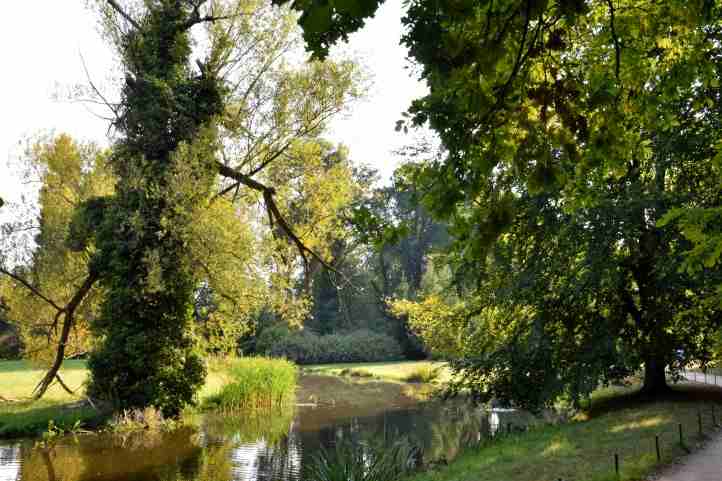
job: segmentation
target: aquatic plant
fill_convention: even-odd
[[[404,440],[384,449],[373,449],[367,446],[344,443],[337,445],[334,450],[321,449],[317,455],[304,468],[304,479],[308,481],[397,481],[416,467],[416,451]]]
[[[226,361],[229,380],[220,390],[217,394],[209,396],[206,402],[206,407],[215,408],[223,410],[234,410],[277,407],[286,405],[294,401],[298,372],[296,365],[286,360],[261,357],[249,357]]]
[[[160,410],[152,406],[141,409],[127,409],[115,414],[108,424],[111,431],[118,433],[142,430],[155,431],[172,428],[175,423],[173,420],[165,418]]]

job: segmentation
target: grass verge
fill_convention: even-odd
[[[515,481],[564,480],[604,481],[609,480],[641,480],[660,466],[686,454],[718,430],[713,424],[712,407],[720,418],[722,413],[722,389],[706,386],[678,385],[667,397],[651,401],[642,399],[634,389],[612,392],[603,389],[593,398],[592,408],[570,423],[540,428],[529,432],[511,435],[468,450],[448,466],[415,475],[408,481],[484,481],[511,480]],[[614,454],[619,456],[620,477],[615,475]],[[655,435],[659,437],[661,461],[657,461]],[[679,424],[681,423],[685,446],[679,444]],[[704,435],[699,435],[700,418]]]

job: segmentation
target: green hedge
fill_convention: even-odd
[[[402,349],[398,342],[390,336],[368,330],[360,330],[342,334],[336,334],[320,336],[308,331],[290,331],[284,328],[271,328],[261,334],[257,342],[257,352],[273,357],[282,357],[293,361],[299,364],[313,364],[355,362],[373,362],[399,360],[403,358]]]

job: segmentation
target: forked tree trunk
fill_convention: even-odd
[[[642,393],[649,396],[663,394],[670,391],[670,387],[667,383],[666,376],[666,367],[665,362],[655,357],[649,357],[645,363],[644,368],[644,379],[642,389]]]

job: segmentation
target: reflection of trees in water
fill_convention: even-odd
[[[312,425],[304,425],[301,417],[294,419],[294,412],[261,415],[207,416],[201,424],[201,429],[183,428],[170,433],[137,432],[122,436],[80,436],[77,445],[64,441],[49,449],[33,449],[24,447],[17,452],[10,449],[0,449],[0,481],[74,481],[131,479],[146,481],[298,481],[301,477],[302,465],[311,461],[321,447],[332,449],[339,444],[352,444],[370,459],[375,452],[403,439],[418,448],[424,463],[453,459],[464,448],[506,430],[509,422],[519,427],[529,421],[520,412],[488,412],[460,401],[430,404],[410,409],[391,410],[379,415],[328,420],[328,424],[320,427],[316,419]],[[2,465],[12,463],[19,458],[23,460],[20,478],[3,477]]]
[[[165,480],[194,479],[199,463],[198,459],[202,453],[197,432],[194,428],[186,427],[167,433],[136,432],[126,436],[110,435],[84,438],[78,445],[78,456],[84,460],[85,468],[83,475],[79,477],[61,478],[74,480],[97,479],[126,479],[131,474],[136,478],[150,481]]]

